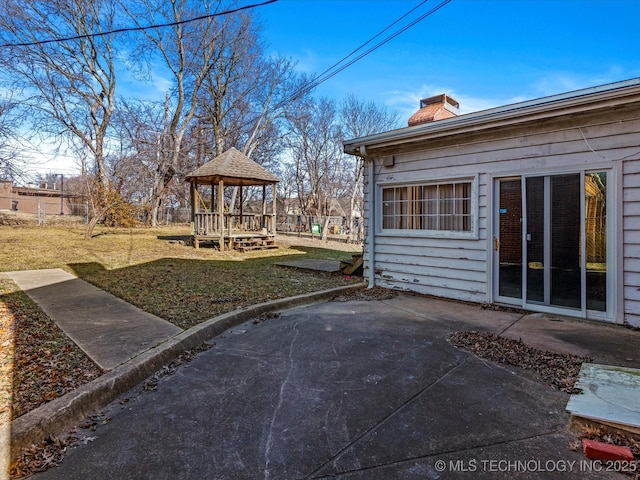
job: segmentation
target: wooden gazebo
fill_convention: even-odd
[[[231,148],[185,177],[190,184],[191,211],[193,244],[198,249],[200,242],[206,241],[218,243],[220,250],[235,249],[242,251],[275,248],[276,218],[276,185],[279,179],[235,148]],[[249,186],[262,186],[262,214],[243,214],[243,188]],[[224,192],[225,187],[238,187],[239,206],[238,213],[234,213],[233,205],[226,209]],[[210,186],[210,204],[206,203],[199,191],[200,186]],[[267,209],[266,190],[270,184],[272,188],[272,207]]]

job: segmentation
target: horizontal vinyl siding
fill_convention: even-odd
[[[486,255],[484,243],[480,244],[475,241],[459,241],[454,244],[451,240],[445,239],[429,239],[429,243],[425,245],[425,239],[407,237],[401,238],[377,236],[376,253],[385,254],[394,254],[407,256],[439,258],[457,260],[486,261]]]
[[[484,293],[480,291],[468,290],[474,286],[468,283],[462,285],[462,289],[457,289],[450,285],[448,281],[443,282],[437,285],[430,285],[412,284],[392,279],[380,278],[376,277],[376,285],[392,289],[401,289],[428,295],[456,300],[467,301],[479,303],[484,303],[486,299]]]
[[[376,284],[389,287],[414,291],[421,293],[468,301],[485,302],[487,297],[487,264],[486,260],[487,198],[486,175],[479,175],[477,186],[477,208],[479,213],[476,218],[478,238],[470,239],[451,238],[443,237],[433,237],[423,236],[424,232],[403,231],[400,235],[388,235],[378,229],[376,240],[375,270]]]
[[[417,234],[408,230],[398,235],[386,235],[376,224],[375,259],[376,283],[387,287],[400,288],[451,298],[483,302],[489,298],[491,232],[492,178],[534,174],[552,174],[566,171],[605,170],[624,166],[623,192],[624,242],[624,311],[626,321],[640,327],[640,161],[629,161],[638,157],[640,152],[640,109],[635,106],[606,112],[591,113],[537,122],[520,126],[429,141],[423,144],[401,145],[394,149],[385,147],[380,156],[394,155],[394,166],[383,167],[379,158],[375,166],[377,186],[451,180],[477,176],[477,239],[433,238],[422,232]],[[377,209],[380,199],[376,197]]]
[[[459,260],[452,260],[447,258],[443,258],[420,256],[421,263],[415,263],[415,258],[410,255],[400,255],[380,254],[376,256],[377,269],[381,270],[381,275],[384,275],[385,265],[389,266],[388,271],[394,271],[404,273],[418,277],[422,276],[427,277],[434,277],[445,278],[449,276],[448,271],[452,269],[457,271],[464,272],[463,276],[465,280],[471,280],[477,282],[484,282],[486,274],[485,265],[485,261]]]
[[[640,160],[628,160],[624,162],[623,191],[623,221],[624,229],[623,233],[624,255],[623,263],[624,267],[624,313],[626,322],[635,326],[640,326]]]
[[[521,130],[509,137],[490,139],[463,144],[445,145],[425,151],[418,151],[400,155],[403,160],[390,169],[382,168],[380,179],[388,172],[397,175],[406,172],[422,171],[421,166],[425,160],[429,160],[429,169],[435,172],[442,167],[451,175],[450,165],[455,162],[457,175],[471,174],[479,170],[496,172],[501,171],[535,170],[545,167],[588,164],[619,160],[638,151],[638,140],[637,133],[640,129],[640,119],[631,118],[621,124],[617,116],[615,120],[587,127],[580,127],[585,138],[580,134],[579,123],[550,132]]]

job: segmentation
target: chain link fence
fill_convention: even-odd
[[[181,225],[179,224],[189,225],[191,221],[191,207],[165,207],[158,210],[158,225]]]
[[[45,225],[49,223],[72,222],[86,224],[89,220],[90,211],[88,203],[71,203],[67,199],[59,200],[55,198],[50,199],[39,197],[13,195],[10,197],[0,197],[0,215],[9,222],[22,223],[34,223],[38,225]]]

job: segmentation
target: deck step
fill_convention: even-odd
[[[234,246],[240,247],[261,246],[275,245],[275,241],[243,241],[237,242],[238,241],[234,242]]]
[[[352,256],[352,261],[342,261],[340,264],[340,268],[343,274],[348,275],[353,275],[361,269],[363,265],[363,254],[356,254]]]
[[[239,246],[235,247],[236,249],[242,253],[244,253],[248,251],[267,250],[272,249],[276,249],[279,247],[276,245],[270,244],[272,245],[257,245],[243,246]]]
[[[243,252],[249,251],[260,250],[273,249],[278,247],[275,244],[275,240],[273,237],[261,236],[256,237],[242,238],[235,238],[233,241],[233,249]]]

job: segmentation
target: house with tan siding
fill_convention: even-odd
[[[458,116],[458,102],[446,95],[424,99],[407,127],[344,142],[344,151],[365,159],[365,274],[370,284],[467,301],[501,305],[640,327],[640,78],[637,78]]]
[[[64,215],[85,216],[87,210],[86,199],[82,196],[67,191],[52,189],[46,182],[42,182],[38,185],[18,186],[9,181],[0,179],[0,211],[17,212],[36,215]]]

